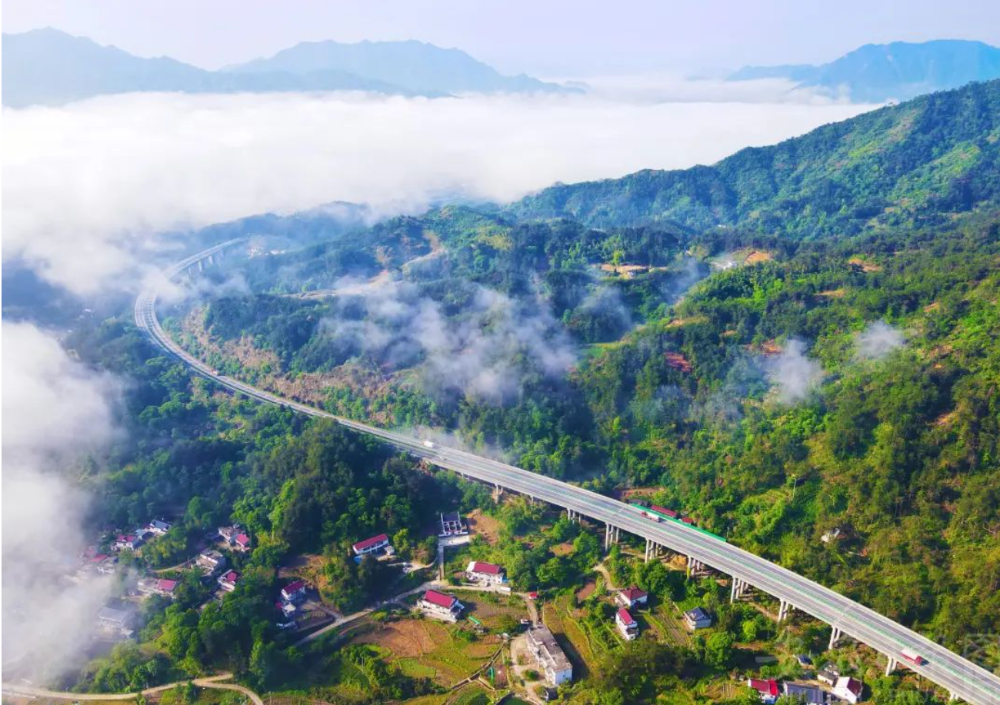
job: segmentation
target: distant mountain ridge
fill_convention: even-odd
[[[573,91],[526,76],[506,77],[461,51],[414,42],[363,43],[359,45],[340,45],[325,41],[314,46],[347,48],[365,46],[367,51],[347,61],[338,62],[301,59],[313,45],[298,45],[271,58],[220,71],[208,71],[167,57],[142,59],[112,46],[106,46],[53,29],[41,29],[18,34],[3,34],[3,105],[16,108],[32,105],[59,105],[100,95],[156,91],[197,93],[274,92],[352,90],[387,94],[438,97],[459,91],[482,92]],[[435,86],[428,76],[439,70],[444,79]],[[374,55],[370,47],[382,47]]]
[[[504,76],[486,64],[457,49],[443,49],[427,43],[412,41],[380,42],[364,41],[350,45],[333,41],[305,42],[279,52],[272,57],[259,59],[223,70],[235,74],[252,74],[278,71],[299,74],[320,71],[342,71],[405,88],[415,93],[436,92],[446,93],[469,92],[580,92],[556,84],[544,82],[526,75]]]
[[[936,40],[920,43],[896,42],[878,45],[865,45],[831,62],[822,65],[746,66],[730,76],[730,80],[749,80],[769,78],[787,78],[801,87],[817,88],[835,94],[845,91],[855,102],[882,102],[893,99],[906,100],[925,93],[956,88],[971,82],[1000,78],[1000,49],[978,41],[954,40]]]
[[[671,171],[645,170],[616,179],[553,186],[505,207],[504,215],[521,219],[571,218],[597,228],[659,224],[680,226],[693,233],[721,226],[804,239],[855,234],[869,228],[945,223],[953,215],[985,206],[1000,208],[1000,80],[922,96],[906,103],[876,110],[767,147],[745,149],[713,165]]]

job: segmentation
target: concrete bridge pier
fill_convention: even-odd
[[[609,524],[606,524],[605,545],[605,550],[608,550],[612,544],[617,543],[619,539],[619,529]]]
[[[837,644],[842,635],[842,633],[840,629],[834,626],[832,629],[828,650],[832,650]]]
[[[498,504],[499,502],[504,490],[499,484],[495,484],[493,492],[493,501]]]
[[[778,622],[782,621],[788,617],[790,611],[795,608],[791,604],[784,600],[780,600],[780,604],[778,618]]]
[[[198,270],[199,272],[203,272],[204,268],[204,260],[198,260],[197,265]]]
[[[887,657],[887,664],[886,668],[885,675],[888,676],[896,669],[897,663],[895,659],[891,657]]]
[[[651,541],[653,540],[646,538],[645,557],[645,562],[648,563],[653,553],[654,548],[655,544]]]
[[[688,555],[687,560],[687,577],[692,577],[696,576],[699,571],[704,567],[698,560]]]

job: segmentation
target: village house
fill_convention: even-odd
[[[279,610],[286,619],[292,617],[298,610],[295,603],[279,601],[275,603],[275,607]]]
[[[634,608],[638,605],[646,605],[648,601],[648,594],[635,586],[620,590],[616,598],[617,602],[623,607],[630,609]]]
[[[835,701],[832,695],[815,686],[789,682],[783,682],[784,695],[798,700],[806,705],[829,705]]]
[[[173,599],[178,584],[178,580],[164,579],[157,579],[154,589],[155,594],[167,597]]]
[[[153,519],[147,526],[146,529],[152,534],[161,536],[165,534],[170,530],[172,526],[170,523],[160,520]]]
[[[464,535],[468,534],[468,530],[467,526],[458,512],[440,513],[441,531],[440,536],[444,537],[456,535]]]
[[[221,538],[228,544],[232,544],[236,536],[242,533],[240,526],[237,524],[229,526],[219,527],[217,531],[220,538]]]
[[[850,703],[855,704],[861,700],[861,695],[863,688],[863,684],[859,681],[850,677],[839,677],[834,685],[833,692],[835,696]]]
[[[235,571],[231,570],[218,577],[218,583],[222,589],[228,592],[234,591],[241,574]]]
[[[693,631],[696,630],[710,627],[712,623],[712,618],[704,609],[700,607],[695,608],[684,613],[684,617],[687,627]]]
[[[826,664],[823,668],[817,671],[816,678],[820,681],[828,685],[833,686],[839,678],[839,672],[830,664]]]
[[[506,579],[504,568],[498,565],[483,562],[473,561],[468,564],[466,572],[467,577],[471,581],[478,582],[485,585],[498,584],[504,583]]]
[[[307,587],[305,582],[301,580],[296,580],[282,588],[281,593],[282,599],[287,602],[294,602],[304,597],[306,593]]]
[[[232,545],[235,550],[239,552],[248,552],[251,548],[251,541],[248,535],[244,533],[239,533],[233,540]]]
[[[761,702],[765,705],[773,705],[777,700],[780,694],[779,687],[777,681],[773,679],[762,680],[760,679],[748,678],[747,685],[758,693]]]
[[[138,534],[119,534],[113,543],[112,547],[115,551],[128,550],[136,551],[142,544],[143,540]]]
[[[358,542],[352,545],[352,550],[356,556],[361,556],[376,553],[384,549],[388,553],[392,552],[387,534],[380,534]]]
[[[617,610],[615,617],[616,625],[624,638],[629,641],[633,640],[639,636],[639,626],[634,618],[626,608],[622,607]]]
[[[106,633],[116,634],[125,637],[131,636],[133,629],[134,616],[132,612],[126,610],[107,607],[103,607],[98,611],[97,618],[97,623],[99,628]]]
[[[202,552],[196,560],[196,564],[210,576],[222,570],[226,567],[226,558],[218,551],[209,549]]]
[[[417,603],[418,609],[427,616],[442,620],[456,622],[465,606],[454,596],[434,590],[427,590]]]
[[[545,625],[539,624],[528,629],[526,638],[529,649],[532,653],[550,685],[556,686],[572,680],[572,666],[565,654],[552,633]]]

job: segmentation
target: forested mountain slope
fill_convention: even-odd
[[[646,170],[617,179],[551,187],[509,206],[505,212],[517,218],[540,219],[571,216],[594,228],[651,223],[673,223],[698,231],[724,225],[804,239],[851,234],[873,227],[944,223],[953,215],[999,201],[1000,177],[997,167],[1000,133],[1000,81],[993,81],[926,96],[897,106],[883,108],[768,147],[745,149],[713,165],[675,171]]]

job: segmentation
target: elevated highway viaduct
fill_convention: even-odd
[[[579,487],[497,461],[421,439],[358,422],[270,393],[220,374],[179,347],[162,330],[156,315],[157,290],[151,289],[142,292],[135,302],[135,323],[160,347],[198,373],[233,391],[266,403],[273,403],[313,417],[329,419],[358,432],[379,438],[397,448],[434,465],[504,490],[512,491],[566,510],[571,518],[583,516],[606,525],[606,542],[617,539],[622,530],[647,541],[646,559],[660,546],[688,557],[689,566],[706,566],[732,577],[732,598],[749,586],[780,599],[779,617],[784,617],[790,609],[800,610],[832,626],[831,646],[843,637],[850,637],[886,655],[888,673],[905,657],[904,651],[920,655],[922,663],[906,663],[909,668],[948,691],[952,699],[980,705],[1000,705],[1000,677],[914,631],[838,593],[745,550],[680,523],[655,521],[633,506]],[[181,261],[164,272],[169,280],[241,241],[234,239]]]

